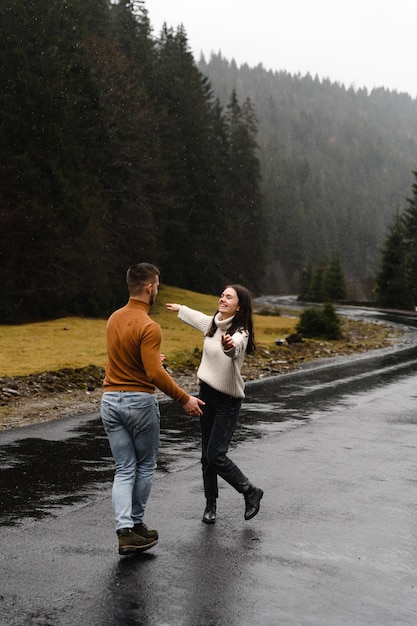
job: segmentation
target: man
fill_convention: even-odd
[[[101,416],[116,466],[112,494],[120,556],[144,551],[154,546],[158,539],[158,531],[149,529],[142,522],[156,467],[159,442],[160,418],[158,402],[155,393],[156,387],[181,404],[188,415],[200,415],[203,402],[179,388],[163,367],[160,349],[162,335],[160,326],[148,316],[148,312],[158,293],[160,271],[149,263],[138,263],[127,270],[126,280],[130,297],[127,305],[116,311],[109,318],[106,331],[107,343],[107,361],[101,409]]]

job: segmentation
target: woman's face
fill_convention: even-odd
[[[236,292],[232,287],[227,287],[220,296],[219,301],[218,309],[221,315],[222,319],[226,319],[233,316],[239,309],[239,300]]]

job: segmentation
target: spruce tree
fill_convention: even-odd
[[[404,224],[401,216],[397,214],[394,219],[393,223],[390,227],[383,246],[381,256],[381,264],[376,281],[376,301],[379,306],[391,308],[408,308],[410,305],[407,282],[407,267],[404,231]]]
[[[347,287],[343,269],[339,255],[335,254],[333,257],[325,271],[324,282],[324,297],[326,301],[335,302],[341,302],[347,299]]]
[[[412,185],[413,196],[407,199],[408,205],[402,215],[396,214],[385,240],[381,256],[381,265],[376,282],[376,301],[382,306],[397,308],[414,309],[417,305],[417,182]],[[417,172],[413,172],[414,176],[417,180]]]
[[[326,298],[325,286],[325,282],[326,266],[325,262],[321,261],[315,268],[313,272],[311,283],[310,287],[307,294],[307,299],[313,302],[324,302]]]
[[[413,196],[408,199],[408,206],[403,215],[403,233],[405,249],[406,264],[405,271],[405,275],[407,294],[406,300],[410,308],[415,308],[417,305],[417,182],[412,185]],[[415,179],[417,180],[417,172],[413,172]]]
[[[298,300],[304,301],[308,299],[309,290],[312,282],[313,274],[313,267],[309,264],[300,272],[299,291]]]
[[[258,156],[258,146],[256,141],[257,125],[256,117],[250,100],[246,99],[242,107],[239,103],[234,89],[227,107],[226,119],[228,128],[229,148],[229,170],[228,203],[226,217],[226,237],[228,253],[228,270],[234,281],[245,283],[250,288],[256,291],[259,287],[264,269],[266,237],[263,209],[263,200],[260,190],[260,164]]]

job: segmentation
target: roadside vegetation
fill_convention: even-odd
[[[76,317],[66,317],[50,321],[19,325],[0,325],[0,376],[26,376],[52,370],[60,370],[66,368],[82,368],[93,365],[103,369],[106,362],[105,329],[107,320]],[[175,314],[166,310],[166,302],[178,302],[200,310],[208,314],[213,314],[217,308],[217,296],[211,296],[176,288],[162,286],[156,302],[151,308],[150,314],[163,328],[163,339],[162,350],[166,357],[167,363],[177,367],[192,366],[198,363],[202,341],[201,333],[180,322]],[[273,346],[277,337],[285,337],[293,332],[297,320],[295,316],[280,316],[274,315],[255,315],[257,340],[260,347],[267,349]]]
[[[66,386],[93,387],[100,385],[106,362],[105,332],[106,320],[77,317],[65,317],[55,320],[29,324],[0,326],[0,396],[5,386],[12,388],[17,379],[41,382],[49,391],[60,390]],[[320,307],[280,311],[275,307],[258,306],[255,302],[255,333],[258,349],[256,354],[245,359],[243,371],[248,380],[270,374],[287,372],[303,361],[339,354],[344,354],[383,347],[398,333],[391,327],[375,323],[366,323],[340,318],[331,303]],[[171,374],[191,374],[195,372],[201,357],[202,341],[201,333],[179,321],[176,315],[166,309],[166,302],[182,303],[211,315],[217,310],[218,297],[175,288],[162,286],[156,302],[151,308],[150,314],[161,325],[163,332],[163,341],[161,349],[166,358],[165,362]]]
[[[44,421],[54,420],[73,415],[99,412],[102,392],[102,383],[106,361],[105,334],[106,320],[75,317],[65,317],[53,321],[13,326],[0,326],[0,429],[17,427]],[[255,313],[255,330],[258,349],[255,354],[246,357],[241,373],[247,381],[287,373],[300,368],[304,363],[319,359],[351,354],[389,346],[401,333],[392,327],[377,323],[366,323],[340,318],[341,338],[328,340],[322,333],[318,338],[302,336],[297,328],[302,311],[261,306]],[[166,357],[166,367],[177,383],[189,393],[196,393],[196,371],[201,358],[202,338],[201,334],[178,320],[176,314],[166,310],[166,302],[179,302],[213,315],[217,308],[217,297],[163,286],[155,304],[151,309],[151,315],[163,328],[162,352]]]
[[[329,340],[335,340],[343,338],[341,319],[337,314],[334,306],[330,303],[326,303],[323,307],[308,307],[301,312],[300,318],[296,325],[296,329],[298,333],[305,337],[316,338],[322,337]]]

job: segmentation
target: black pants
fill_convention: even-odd
[[[201,383],[199,397],[206,403],[202,408],[203,413],[200,417],[200,421],[202,441],[202,453],[201,460],[205,495],[207,500],[216,500],[218,496],[218,485],[217,476],[221,477],[241,494],[249,485],[248,479],[231,459],[227,457],[228,448],[237,425],[242,400],[227,395],[217,391],[205,383]]]

